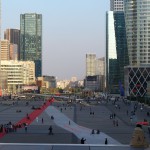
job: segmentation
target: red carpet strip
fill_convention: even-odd
[[[53,101],[54,103],[54,98],[52,98],[50,99],[44,103],[41,107],[36,109],[32,112],[30,114],[29,113],[27,118],[27,116],[22,119],[15,124],[15,126],[19,126],[18,127],[20,126],[20,128],[23,128],[24,126],[24,124],[30,125],[36,118],[37,117],[49,106]],[[2,138],[6,133],[4,130],[1,134],[0,132],[0,138]]]

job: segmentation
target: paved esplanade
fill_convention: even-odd
[[[89,150],[137,150],[129,146],[130,141],[135,125],[130,123],[130,116],[126,116],[126,109],[130,110],[130,106],[126,105],[120,101],[117,103],[121,106],[120,110],[115,108],[115,105],[111,105],[111,101],[106,105],[102,103],[94,105],[92,104],[88,106],[83,106],[81,111],[81,104],[73,104],[71,107],[67,106],[66,102],[56,101],[49,108],[38,117],[38,121],[35,119],[32,124],[28,126],[28,133],[25,132],[24,128],[16,130],[18,132],[9,133],[0,140],[0,150],[14,150],[18,149],[21,150],[32,150],[34,149],[39,150],[43,149],[44,150]],[[26,113],[29,113],[33,111],[31,108],[34,104],[35,107],[43,104],[43,101],[30,101],[28,106],[26,106],[26,101],[18,101],[18,104],[8,106],[0,103],[0,119],[1,123],[6,123],[11,120],[14,123],[26,116]],[[143,112],[140,111],[140,104],[137,112],[137,122],[144,118],[149,120],[149,118],[146,114],[148,108],[144,108]],[[113,126],[112,119],[109,119],[109,115],[112,113],[116,113],[116,118],[119,122],[119,126],[115,127]],[[91,129],[100,129],[100,134],[91,135]],[[48,135],[48,129],[51,124],[53,128],[54,135]],[[88,144],[80,144],[80,140],[82,137],[86,138]],[[106,137],[108,138],[108,145],[103,145]],[[90,115],[90,110],[95,112],[94,116]],[[23,110],[19,114],[15,111],[19,109]],[[42,125],[41,119],[44,118],[44,122]],[[54,121],[49,117],[54,116]],[[147,130],[146,132],[147,136],[149,136]],[[139,150],[144,150],[144,148],[140,148]],[[94,141],[96,144],[91,143]],[[60,111],[62,107],[62,112]],[[70,125],[68,124],[70,120]],[[73,114],[76,112],[76,115]]]
[[[105,137],[106,138],[107,138],[109,142],[109,144],[121,145],[121,143],[120,143],[114,139],[102,132],[99,133],[101,134],[91,134],[91,132],[92,130],[88,128],[81,126],[80,126],[71,120],[66,116],[54,107],[53,106],[49,106],[46,110],[47,114],[51,117],[52,116],[54,116],[54,121],[56,124],[56,125],[61,127],[73,133],[74,134],[80,139],[83,137],[87,140],[86,141],[85,143],[91,144],[95,144],[99,143],[100,144],[104,144]],[[70,120],[70,124],[69,122]]]

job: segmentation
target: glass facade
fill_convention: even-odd
[[[123,85],[124,83],[124,66],[128,65],[129,64],[128,59],[128,54],[126,38],[125,22],[124,17],[124,12],[120,11],[109,11],[108,13],[107,11],[106,22],[106,83],[107,91],[109,91],[111,93],[119,93],[119,83],[120,81]]]
[[[27,60],[34,61],[35,63],[35,76],[38,77],[42,75],[42,15],[40,14],[30,13],[28,14],[21,14],[20,17],[20,60],[29,61]]]
[[[124,12],[114,12],[114,18],[115,30],[116,46],[117,55],[118,67],[118,78],[119,80],[123,85],[124,81],[124,66],[130,65],[129,64],[128,52],[127,45],[126,32],[125,25]]]

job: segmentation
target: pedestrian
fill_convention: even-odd
[[[25,132],[27,132],[27,124],[25,124]]]
[[[150,127],[148,127],[148,131],[150,135]]]
[[[30,119],[29,114],[28,116],[28,112],[26,116],[28,120]]]
[[[93,130],[92,128],[91,134],[95,134],[94,128]]]
[[[118,120],[116,120],[116,126],[120,125],[118,124]]]
[[[113,115],[115,120],[116,114],[114,113]]]
[[[44,119],[42,117],[42,125],[44,123]]]
[[[54,118],[55,117],[51,116],[51,119],[54,120]]]
[[[100,134],[100,130],[98,129],[96,133],[99,134]]]
[[[81,140],[81,144],[84,144],[86,140],[87,139],[82,138]]]
[[[113,122],[114,128],[116,125],[116,123],[114,119]]]
[[[38,117],[36,117],[36,121],[38,124]]]
[[[50,126],[49,129],[49,135],[53,135],[52,129],[53,130],[52,126]]]
[[[105,139],[105,145],[109,144],[108,143],[108,141],[106,137]]]
[[[71,123],[69,119],[69,121],[69,126]]]

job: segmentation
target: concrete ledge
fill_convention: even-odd
[[[0,149],[3,150],[17,150],[15,149],[23,150],[27,150],[25,149],[32,150],[34,149],[39,150],[43,149],[46,150],[65,150],[63,149],[68,150],[90,150],[88,149],[93,150],[135,150],[135,148],[131,147],[128,145],[120,145],[122,146],[115,145],[111,145],[95,144],[44,144],[24,143],[26,144],[22,143],[0,143]],[[147,150],[143,148],[142,148],[138,148],[138,150]]]

